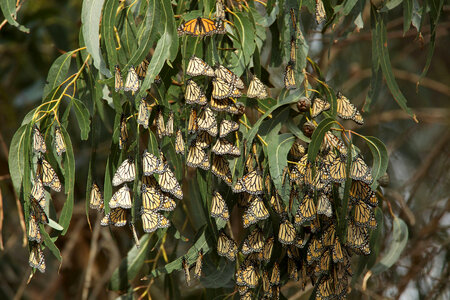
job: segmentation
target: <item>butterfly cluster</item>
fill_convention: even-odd
[[[62,189],[62,184],[56,172],[44,156],[47,151],[46,140],[35,123],[32,130],[32,148],[37,158],[37,165],[32,182],[32,188],[29,197],[29,218],[27,234],[29,242],[30,250],[29,263],[31,267],[37,269],[42,272],[45,272],[46,266],[42,246],[43,238],[41,232],[43,225],[49,223],[49,219],[47,215],[49,210],[49,204],[45,191],[45,187],[49,187],[52,191],[60,192]],[[66,147],[60,126],[55,126],[54,130],[53,143],[57,155],[60,156],[66,151]]]

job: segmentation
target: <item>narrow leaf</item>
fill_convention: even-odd
[[[73,51],[69,51],[62,55],[57,58],[53,63],[48,73],[46,86],[45,84],[42,98],[45,99],[53,89],[57,87],[65,80],[70,67]]]
[[[10,24],[16,27],[21,31],[27,33],[29,33],[29,29],[24,26],[19,24],[16,20],[17,16],[16,9],[16,0],[3,0],[1,1],[0,2],[0,7],[5,18],[8,22]]]
[[[322,120],[314,131],[308,149],[308,161],[313,162],[314,162],[317,155],[319,151],[326,133],[332,126],[336,121],[332,118],[325,118],[327,119]]]
[[[84,103],[77,99],[74,98],[72,99],[73,105],[78,122],[79,127],[81,132],[81,136],[82,140],[87,140],[89,135],[90,127],[90,116],[89,111],[84,104]]]
[[[372,168],[372,172],[373,182],[371,187],[375,190],[378,185],[378,179],[385,174],[388,164],[389,160],[387,151],[386,147],[383,142],[381,142],[378,138],[369,136],[364,138],[371,151],[373,159]]]
[[[25,160],[24,153],[24,147],[31,147],[31,145],[25,145],[24,143],[25,139],[25,135],[27,131],[28,123],[20,127],[16,132],[13,137],[11,141],[8,160],[9,164],[9,170],[14,187],[16,191],[17,195],[20,195],[23,173],[24,175],[24,164]]]

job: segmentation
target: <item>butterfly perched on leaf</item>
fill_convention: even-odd
[[[41,178],[44,186],[47,186],[54,190],[54,191],[59,192],[61,191],[62,187],[60,180],[55,171],[51,166],[49,162],[47,161],[42,157],[39,157],[37,163],[37,168],[36,172],[37,176]]]
[[[159,177],[159,184],[162,190],[162,191],[167,192],[171,194],[177,198],[181,200],[183,197],[183,195],[180,184],[178,182],[174,174],[167,164],[165,164],[162,172],[160,176]]]
[[[125,184],[124,186],[114,193],[112,197],[109,202],[109,207],[111,208],[115,208],[120,207],[125,209],[129,209],[132,207],[132,203],[130,191],[127,185]]]
[[[225,157],[221,156],[215,155],[212,160],[211,172],[216,176],[223,180],[226,184],[231,185],[232,183],[232,177],[231,172],[228,161]]]
[[[355,250],[359,253],[361,253],[365,255],[369,255],[370,253],[369,242],[369,235],[367,227],[357,226],[351,220],[348,224],[347,231],[347,245]]]
[[[189,20],[182,23],[177,29],[178,35],[180,36],[185,34],[197,37],[201,37],[208,36],[215,34],[225,34],[224,26],[222,21],[215,21],[210,19],[198,17],[199,18]]]
[[[199,129],[205,131],[206,131],[212,136],[216,136],[218,132],[218,128],[216,118],[214,112],[208,107],[204,107],[201,111],[197,119],[198,130]]]
[[[255,252],[262,252],[264,245],[264,236],[262,231],[260,227],[256,227],[249,235],[244,241],[242,247],[242,253],[246,255]]]
[[[235,193],[244,191],[250,194],[255,195],[259,195],[264,193],[263,188],[263,181],[261,172],[257,170],[253,170],[245,175],[241,178],[237,180],[236,184],[233,187],[233,192],[236,192]]]
[[[211,150],[214,153],[218,155],[226,155],[226,154],[234,156],[240,156],[241,153],[239,148],[235,146],[225,138],[219,138],[214,145]]]
[[[358,157],[353,160],[350,171],[350,175],[349,175],[351,179],[362,181],[368,184],[372,184],[373,180],[370,169],[361,157]]]
[[[159,213],[155,211],[145,209],[141,209],[141,217],[143,229],[146,233],[150,233],[160,228],[166,228],[170,226],[170,222],[166,217]]]
[[[315,206],[313,198],[309,195],[305,195],[302,201],[299,206],[295,216],[295,223],[296,225],[300,225],[308,221],[310,221],[316,218],[316,206]]]
[[[187,286],[190,286],[190,276],[189,263],[188,263],[186,258],[184,256],[182,259],[182,266],[185,276],[185,281]]]
[[[286,67],[285,69],[284,76],[284,85],[286,89],[295,89],[296,87],[295,76],[294,69],[294,65],[291,61]]]
[[[222,65],[217,65],[214,71],[215,73],[216,79],[220,79],[226,82],[226,83],[230,84],[238,89],[242,89],[244,88],[244,84],[242,80],[234,73],[230,70]]]
[[[104,200],[103,195],[97,183],[93,182],[91,189],[90,196],[90,200],[89,204],[91,209],[93,209],[102,210],[104,206]]]
[[[47,149],[46,146],[44,138],[41,133],[37,125],[33,125],[33,149],[36,153],[41,152],[41,153],[45,153]]]
[[[119,147],[121,150],[125,148],[126,143],[128,140],[128,135],[126,118],[124,114],[123,115],[122,113],[120,122],[119,143]]]
[[[166,135],[166,127],[164,122],[164,118],[163,114],[162,109],[159,109],[156,116],[155,122],[157,134],[160,139],[164,136]]]
[[[225,201],[219,192],[215,191],[213,194],[211,206],[211,210],[210,212],[212,217],[224,219],[222,220],[227,221],[229,218],[229,213],[227,205]]]
[[[66,152],[66,147],[63,136],[61,130],[59,126],[56,126],[55,128],[54,139],[54,143],[56,152],[59,157],[60,155],[61,157],[62,153]]]
[[[113,225],[117,227],[121,227],[125,225],[126,225],[128,216],[127,215],[127,210],[123,208],[119,207],[111,209],[110,213],[109,213],[102,218],[100,224],[103,226]]]
[[[290,62],[295,62],[296,60],[296,40],[294,36],[291,36],[290,47]]]
[[[119,65],[115,65],[115,91],[117,92],[123,89],[123,82],[121,73],[121,69],[120,69]]]
[[[363,125],[364,122],[362,116],[355,106],[351,103],[349,99],[342,94],[341,92],[337,92],[336,94],[337,102],[337,115],[343,119],[351,119],[357,123],[358,124]]]
[[[186,71],[187,74],[191,76],[198,76],[203,75],[211,77],[215,76],[213,68],[201,59],[195,56],[192,56],[189,61]]]
[[[194,272],[194,277],[198,279],[202,276],[202,265],[203,255],[203,251],[201,248],[198,252],[198,254],[195,265]]]
[[[117,169],[114,175],[112,180],[112,184],[113,186],[117,186],[125,182],[130,182],[134,180],[135,178],[136,172],[135,168],[134,159],[131,157],[126,158]]]
[[[183,137],[181,130],[182,129],[178,129],[176,134],[175,145],[175,150],[177,154],[184,154],[185,150],[185,145]]]
[[[259,275],[258,271],[256,267],[253,263],[249,262],[244,262],[240,267],[236,274],[236,284],[240,286],[246,286],[249,288],[255,288],[258,283],[259,279]]]
[[[339,182],[343,182],[346,178],[347,174],[346,169],[346,160],[345,156],[341,155],[337,155],[333,153],[335,152],[330,152],[329,157],[329,173],[332,181]]]
[[[332,215],[332,208],[331,203],[328,197],[325,193],[320,193],[318,197],[317,210],[317,214],[321,214],[327,216],[329,219]]]
[[[190,134],[194,134],[198,129],[197,112],[196,110],[192,108],[190,112],[188,123],[188,131]]]
[[[362,201],[358,201],[358,202],[354,204],[353,211],[353,221],[354,221],[356,225],[361,226],[369,227],[369,223],[374,219],[374,214],[372,210],[372,207],[370,206],[366,203]]]
[[[362,201],[374,207],[378,205],[378,200],[375,193],[368,184],[361,181],[352,181],[352,184],[350,188],[349,196],[351,200],[355,202]]]
[[[249,85],[249,87],[247,93],[247,97],[252,98],[263,99],[268,97],[268,95],[267,90],[265,86],[258,77],[254,76],[253,77]]]
[[[203,105],[207,104],[207,99],[204,93],[196,82],[189,78],[186,82],[185,99],[187,104],[196,104]]]
[[[44,256],[43,251],[40,244],[35,242],[34,243],[30,243],[30,248],[29,265],[33,268],[37,269],[41,272],[44,273],[46,269],[45,259]]]
[[[37,217],[33,214],[30,214],[29,218],[28,227],[28,240],[30,241],[34,241],[38,243],[41,243],[42,241],[42,236],[40,230],[38,221]]]
[[[49,220],[44,210],[45,208],[45,202],[41,201],[39,202],[31,196],[29,198],[31,208],[30,210],[30,214],[34,215],[39,222],[44,224],[48,224]]]
[[[167,122],[166,122],[164,135],[169,136],[173,135],[174,131],[174,115],[173,111],[170,111],[169,114]]]
[[[143,172],[145,176],[150,176],[155,173],[161,174],[160,173],[160,171],[162,163],[159,158],[157,158],[154,154],[150,153],[147,149],[145,149],[142,155],[142,162]]]
[[[189,167],[198,168],[198,167],[203,169],[207,171],[210,167],[209,157],[207,153],[194,141],[194,142],[189,148],[188,154],[186,159],[186,163]]]
[[[137,66],[136,71],[136,73],[139,78],[139,79],[143,80],[145,78],[150,61],[146,58]]]
[[[280,284],[280,268],[278,262],[275,262],[273,266],[272,272],[271,275],[270,282],[271,286],[275,286]]]
[[[261,198],[256,196],[252,196],[250,201],[250,205],[249,206],[242,216],[244,229],[245,228],[246,228],[253,224],[257,223],[258,221],[266,219],[269,217],[269,213],[263,202]]]
[[[216,5],[215,18],[219,20],[224,20],[225,18],[225,10],[223,0],[216,0]]]
[[[311,117],[314,118],[316,117],[324,111],[325,111],[329,110],[331,106],[329,102],[326,101],[319,98],[315,98],[311,107]]]
[[[314,261],[318,261],[320,258],[322,254],[325,249],[321,240],[315,237],[313,238],[312,238],[309,244],[307,252],[307,260],[308,264],[310,264]]]
[[[222,120],[219,127],[219,137],[222,138],[235,131],[239,130],[239,124],[231,120]]]
[[[318,25],[322,23],[326,20],[326,12],[322,0],[316,0],[315,13],[315,18],[316,22]]]
[[[139,90],[139,79],[137,74],[133,66],[130,66],[126,79],[124,86],[124,91],[131,91],[132,93],[133,94]]]
[[[216,99],[224,99],[229,97],[233,97],[237,98],[241,96],[241,94],[234,84],[227,81],[221,78],[215,77],[217,78],[213,78],[212,83],[213,84],[212,97]]]
[[[218,255],[223,256],[227,258],[232,261],[234,261],[236,256],[237,251],[237,246],[234,240],[232,239],[222,231],[219,234],[219,236],[217,244],[217,249]]]
[[[40,176],[36,176],[33,181],[33,186],[31,192],[31,196],[38,201],[41,201],[41,199],[44,199],[45,202],[45,200],[44,195],[45,197],[45,192],[41,177]]]
[[[144,98],[143,97],[140,101],[140,103],[138,111],[137,123],[141,125],[146,129],[148,128],[148,126],[150,115],[150,105],[146,102]]]

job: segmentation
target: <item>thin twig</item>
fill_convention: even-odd
[[[97,215],[91,241],[91,247],[90,247],[88,263],[86,269],[86,273],[84,282],[82,290],[82,299],[85,300],[88,298],[88,294],[91,283],[93,266],[98,247],[98,241],[100,233],[100,222],[101,214],[97,213]]]

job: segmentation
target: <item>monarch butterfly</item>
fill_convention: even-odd
[[[216,5],[215,18],[219,20],[224,20],[225,18],[225,12],[223,0],[216,0]]]
[[[196,142],[194,143],[203,149],[208,148],[212,142],[212,137],[205,131],[199,131],[194,141]]]
[[[30,241],[34,241],[38,243],[40,243],[42,242],[42,238],[40,230],[38,223],[37,217],[35,215],[31,214],[30,214],[29,218],[28,229],[28,240]]]
[[[186,72],[188,75],[193,76],[205,75],[206,76],[213,77],[214,75],[214,71],[211,66],[210,66],[205,62],[201,59],[195,56],[192,56],[189,61]]]
[[[343,142],[339,138],[329,131],[325,134],[321,147],[321,150],[324,151],[329,151],[329,150],[334,148],[338,150],[342,155],[347,155],[347,149]]]
[[[341,244],[337,236],[333,245],[333,247],[332,258],[335,263],[339,262],[343,262],[344,260]]]
[[[281,200],[278,194],[276,192],[276,194],[271,196],[270,201],[270,203],[275,212],[280,216],[286,213],[286,208],[281,202]]]
[[[350,176],[352,179],[362,181],[368,184],[371,184],[373,180],[369,167],[367,165],[361,157],[357,157],[352,163],[350,172]]]
[[[38,221],[44,224],[48,224],[49,221],[47,216],[44,210],[46,208],[42,206],[42,202],[39,202],[31,196],[29,198],[31,209],[30,213],[36,217]]]
[[[273,248],[274,241],[274,237],[272,236],[273,237],[269,237],[264,244],[263,251],[262,250],[263,256],[263,258],[265,262],[269,262],[270,260]]]
[[[236,284],[240,286],[246,286],[249,288],[255,288],[258,283],[259,279],[259,275],[255,266],[251,263],[244,263],[239,269],[236,274]]]
[[[343,119],[352,119],[356,113],[357,111],[356,107],[350,102],[348,98],[344,97],[342,93],[338,92],[337,93],[336,95],[337,99],[337,115]]]
[[[138,111],[137,123],[141,125],[146,129],[148,128],[148,124],[150,115],[150,105],[142,98],[140,101],[140,103]]]
[[[223,180],[226,184],[231,185],[232,183],[232,177],[231,172],[228,161],[222,156],[219,156],[215,155],[212,160],[212,163],[211,172],[219,178]]]
[[[243,115],[245,112],[245,108],[244,104],[239,102],[236,103],[232,102],[234,103],[230,103],[230,104],[225,111],[231,114],[236,115]]]
[[[165,135],[166,135],[166,128],[165,126],[163,114],[161,109],[159,109],[156,118],[155,123],[157,131],[157,134],[160,139]]]
[[[198,252],[198,256],[197,257],[195,266],[194,271],[194,277],[199,280],[202,275],[202,267],[203,251],[201,248]]]
[[[219,21],[214,21],[209,19],[198,17],[199,18],[189,20],[181,24],[177,29],[178,35],[180,36],[184,34],[200,37],[208,36],[214,34],[223,34],[224,32],[223,23]]]
[[[49,163],[42,157],[39,157],[37,163],[37,171],[36,169],[37,176],[41,178],[44,186],[47,186],[54,190],[54,191],[59,192],[61,191],[61,183],[56,173]]]
[[[141,212],[141,216],[142,224],[144,232],[149,233],[153,232],[159,228],[166,228],[170,226],[170,221],[165,217],[161,214],[152,210],[142,209]]]
[[[198,129],[197,112],[196,110],[192,109],[191,108],[188,124],[188,131],[190,134],[194,134]]]
[[[56,126],[55,129],[54,141],[55,149],[57,153],[58,157],[62,155],[62,153],[66,152],[66,146],[62,135],[61,130],[59,126]]]
[[[224,99],[235,95],[233,95],[235,88],[234,84],[228,82],[221,78],[215,77],[217,78],[213,78],[212,83],[213,84],[212,97],[216,99]],[[236,97],[240,97],[240,93],[236,93]]]
[[[322,239],[323,245],[328,247],[333,245],[336,235],[336,228],[335,224],[332,224],[324,231]]]
[[[40,132],[40,131],[36,124],[33,127],[33,150],[37,153],[39,152],[44,153],[47,151],[46,146],[44,138]]]
[[[136,175],[134,160],[132,157],[127,157],[129,158],[125,159],[117,169],[113,177],[112,182],[113,186],[117,186],[125,182],[130,182],[134,180],[135,178],[135,173]]]
[[[291,62],[295,62],[296,60],[296,40],[294,36],[291,36],[290,47],[290,60]]]
[[[213,112],[209,107],[205,107],[200,113],[198,119],[197,118],[198,129],[206,131],[212,136],[216,136],[218,132],[217,123],[215,116]]]
[[[361,181],[352,181],[352,184],[350,189],[349,196],[351,200],[356,202],[359,201],[363,201],[373,207],[377,206],[378,204],[378,200],[376,196],[375,192],[373,192],[369,185]]]
[[[294,244],[295,247],[302,249],[306,244],[309,238],[309,234],[310,233],[306,234],[303,238],[298,236],[296,238]]]
[[[356,249],[357,250],[361,251],[363,254],[368,255],[370,254],[370,249],[368,245],[369,241],[368,240],[369,236],[368,235],[368,231],[366,227],[362,227],[356,226],[351,220],[348,224],[347,231],[347,244],[348,246]]]
[[[342,155],[337,156],[333,151],[329,155],[330,161],[329,172],[331,179],[332,180],[336,182],[343,182],[346,178],[346,160],[344,156]]]
[[[268,94],[266,88],[260,79],[255,76],[254,75],[249,85],[249,87],[247,93],[247,97],[252,98],[254,98],[263,99],[268,97]]]
[[[315,13],[315,18],[316,22],[318,25],[325,21],[326,19],[326,12],[322,0],[316,0]]]
[[[134,96],[135,91],[136,93],[139,89],[139,81],[138,76],[133,66],[130,66],[126,79],[124,87],[124,91],[131,91]]]
[[[290,258],[288,258],[288,264],[287,269],[288,267],[288,272],[289,278],[294,280],[297,281],[299,280],[299,274],[298,270],[297,265],[294,259]]]
[[[275,262],[273,266],[272,272],[270,280],[270,285],[272,286],[279,285],[280,283],[280,271],[278,262]]]
[[[231,120],[222,120],[219,127],[219,137],[222,138],[235,131],[239,130],[239,124]]]
[[[324,111],[329,110],[331,106],[329,102],[326,101],[316,97],[311,107],[311,117],[314,118],[316,117]]]
[[[193,145],[190,146],[187,158],[186,159],[186,164],[190,167],[196,168],[199,167],[207,171],[210,167],[209,158],[206,152],[198,145],[194,142]]]
[[[224,155],[228,154],[234,156],[240,156],[240,150],[230,142],[224,138],[219,138],[214,145],[211,150],[214,153],[218,155]]]
[[[180,185],[176,179],[175,175],[174,174],[170,169],[168,165],[166,164],[163,169],[162,173],[159,177],[159,184],[161,188],[162,191],[167,192],[171,194],[177,198],[181,200],[183,198],[183,194]]]
[[[284,76],[284,85],[286,89],[295,89],[296,87],[295,77],[294,70],[294,64],[291,62],[289,62],[285,69]]]
[[[316,190],[322,190],[328,187],[328,185],[330,182],[330,175],[327,169],[328,169],[328,165],[322,162],[320,162],[318,167],[316,168],[316,172],[314,177],[313,184]]]
[[[218,255],[223,256],[229,259],[230,260],[234,262],[237,251],[237,246],[235,242],[230,238],[222,231],[219,234],[219,236],[217,244],[217,249]]]
[[[269,278],[267,271],[264,271],[262,275],[263,293],[265,294],[263,295],[264,299],[267,299],[272,297],[271,289]]]
[[[109,213],[102,218],[101,223],[102,226],[115,225],[113,226],[120,227],[126,225],[127,221],[127,210],[120,207],[116,208],[111,209],[110,213]]]
[[[125,209],[128,209],[132,207],[132,202],[131,198],[130,191],[127,185],[125,184],[124,186],[114,193],[109,203],[110,208],[114,208],[121,207]]]
[[[115,91],[118,92],[118,91],[123,89],[123,82],[121,74],[121,71],[119,65],[115,65]]]
[[[289,220],[285,219],[280,225],[278,235],[278,240],[283,244],[288,245],[293,243],[296,235],[294,226],[292,224]]]
[[[219,192],[215,191],[213,194],[211,207],[211,211],[210,212],[212,217],[224,219],[222,220],[227,221],[229,218],[229,213],[227,205],[225,201]]]
[[[305,195],[300,205],[299,206],[295,216],[295,223],[296,225],[300,225],[304,223],[305,222],[310,221],[316,218],[316,207],[314,203],[314,201],[312,197],[308,195]]]
[[[358,111],[356,111],[356,112],[352,119],[353,121],[360,125],[363,125],[364,123],[363,117],[362,116],[360,112]]]
[[[263,194],[263,181],[261,172],[257,170],[253,170],[253,171],[243,176],[242,178],[238,179],[238,180],[237,184],[233,187],[234,191],[235,192],[239,192],[239,185],[243,186],[242,187],[242,190],[250,194],[255,195]]]
[[[332,215],[332,208],[331,203],[328,197],[325,193],[321,193],[318,198],[317,210],[317,214],[321,214],[327,216],[329,219]]]
[[[214,71],[215,73],[216,78],[221,79],[227,83],[231,84],[232,86],[237,88],[238,89],[242,89],[244,88],[244,84],[242,80],[235,74],[227,68],[221,65],[217,65]]]
[[[219,112],[224,111],[226,111],[230,109],[230,107],[234,105],[234,102],[230,99],[229,98],[217,99],[213,97],[211,97],[210,104],[211,109],[212,109]]]
[[[150,63],[148,59],[146,58],[137,66],[136,71],[137,75],[142,81],[145,78],[147,71],[149,63]]]
[[[149,153],[146,148],[143,153],[142,158],[143,172],[145,176],[150,176],[154,173],[158,173],[159,174],[160,167],[162,163],[161,162],[156,156],[150,153]]]
[[[171,110],[169,113],[169,115],[165,128],[166,128],[164,134],[164,135],[169,136],[173,135],[174,131],[174,114]]]
[[[121,115],[120,126],[119,143],[119,147],[121,150],[125,148],[124,147],[126,143],[128,140],[128,136],[126,119],[124,114]]]
[[[354,222],[359,226],[368,226],[370,222],[374,219],[374,214],[370,206],[364,202],[363,201],[359,201],[355,204],[354,209]]]
[[[291,148],[289,153],[296,159],[299,159],[305,155],[306,150],[304,146],[298,141],[295,141]]]
[[[196,82],[191,79],[188,79],[186,83],[185,97],[187,105],[188,104],[196,104],[203,105],[207,104],[207,99],[204,93],[201,89]]]
[[[334,298],[335,294],[334,291],[334,287],[335,285],[333,279],[332,279],[328,277],[321,277],[321,279],[318,284],[318,287],[316,293],[316,298],[319,299],[330,299]],[[315,0],[318,1],[322,1],[320,0]]]
[[[172,198],[167,195],[163,194],[162,197],[162,202],[160,207],[159,210],[164,211],[173,211],[176,207],[176,202]]]
[[[31,246],[29,260],[29,265],[33,268],[39,269],[38,270],[42,273],[44,273],[46,268],[45,260],[43,252],[39,243],[31,243]]]
[[[175,145],[175,150],[177,154],[184,154],[185,148],[185,146],[181,130],[182,129],[178,129],[176,134]]]
[[[33,181],[34,181],[34,183],[31,192],[31,196],[38,201],[39,201],[44,198],[44,187],[42,181],[42,179],[38,176],[36,176]],[[45,199],[44,200],[45,202]]]
[[[182,260],[182,266],[185,276],[185,281],[187,286],[190,286],[190,278],[189,265],[185,257],[183,257]]]
[[[242,253],[246,255],[255,252],[260,252],[263,250],[264,244],[264,238],[262,230],[258,227],[256,227],[249,235],[244,241],[242,247]]]
[[[103,209],[104,203],[103,195],[99,187],[96,182],[93,182],[90,194],[90,208],[99,210]]]
[[[308,247],[307,254],[307,263],[310,264],[315,261],[318,261],[320,258],[324,250],[324,248],[321,240],[317,239],[318,238],[313,238],[310,243]]]
[[[248,208],[244,213],[242,216],[242,220],[244,225],[244,228],[246,228],[253,224],[257,223],[258,221],[267,219],[269,216],[269,212],[265,206],[263,200],[259,197],[251,197],[253,198]]]

